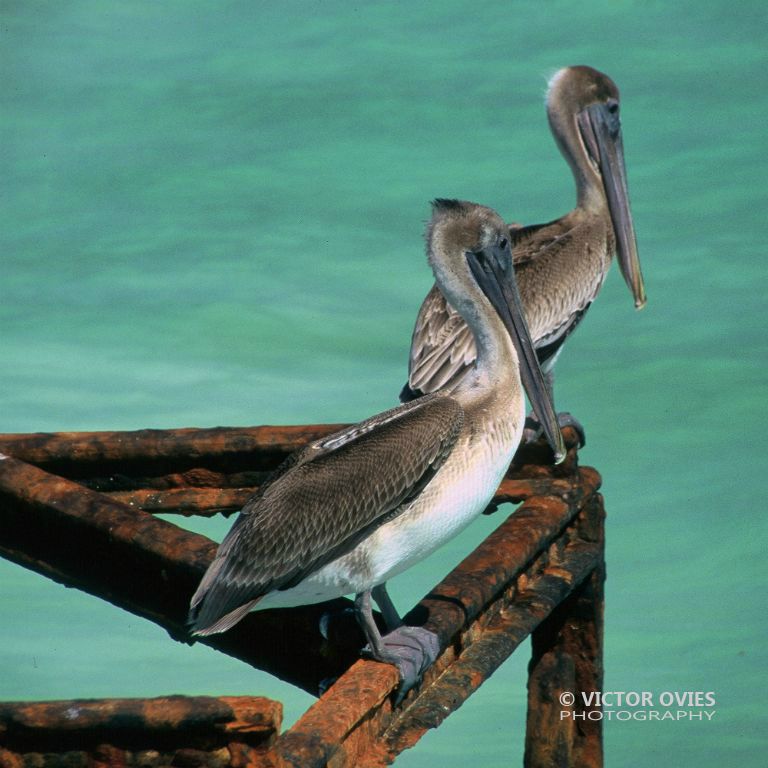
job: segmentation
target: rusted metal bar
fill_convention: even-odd
[[[192,697],[172,696],[152,699],[114,699],[0,703],[0,766],[6,768],[27,766],[85,768],[100,765],[141,766],[151,768],[173,764],[199,768],[227,765],[269,765],[267,751],[281,730],[282,706],[279,702],[260,697]]]
[[[340,427],[336,424],[294,427],[268,427],[160,430],[143,430],[132,432],[113,432],[14,434],[0,435],[0,452],[85,485],[131,507],[156,512],[170,512],[185,515],[211,515],[237,511],[277,465],[295,449]],[[565,466],[556,468],[531,466],[531,462],[548,461],[547,448],[536,444],[523,446],[511,468],[516,477],[504,483],[495,502],[512,501],[516,503],[539,493],[558,493],[557,483],[566,486],[572,470],[570,459]],[[566,444],[572,449],[576,441],[575,433],[566,429]]]
[[[108,475],[112,471],[126,475],[156,475],[204,466],[221,471],[236,471],[242,467],[252,470],[270,470],[276,467],[285,456],[312,440],[319,438],[345,425],[326,424],[294,426],[261,426],[241,428],[228,428],[155,430],[149,429],[135,431],[15,434],[0,434],[0,452],[68,478],[92,477],[101,474]]]
[[[557,537],[577,514],[582,504],[599,487],[601,480],[596,470],[585,467],[578,471],[578,480],[566,498],[548,496],[531,498],[518,509],[428,595],[417,610],[430,616],[430,626],[444,642],[454,635],[455,629],[471,621],[542,551]]]
[[[548,564],[548,546],[560,537],[600,482],[596,471],[586,468],[579,471],[580,482],[567,501],[553,497],[532,499],[515,512],[405,618],[408,623],[423,624],[439,635],[442,655],[425,676],[421,689],[408,697],[402,709],[394,715],[388,695],[398,682],[392,668],[374,662],[358,661],[277,743],[276,752],[287,765],[311,768],[323,766],[385,765],[400,751],[416,742],[428,727],[434,727],[469,695],[549,612],[595,568],[603,554],[600,545],[578,538],[578,523],[571,524],[571,542],[556,550],[556,564]],[[543,569],[532,578],[525,572],[537,563]],[[491,606],[503,595],[502,605]]]
[[[532,659],[529,667],[527,728],[524,766],[528,768],[601,768],[603,764],[602,753],[602,725],[599,706],[586,707],[584,695],[602,691],[603,596],[605,570],[602,557],[587,580],[553,611],[549,617],[534,631],[532,638]],[[596,494],[588,500],[581,518],[580,534],[604,552],[604,510],[601,494]]]
[[[238,511],[257,490],[259,486],[235,487],[200,487],[186,485],[168,489],[141,488],[134,490],[104,492],[107,496],[126,505],[155,513],[170,513],[188,516],[213,516],[220,513],[229,514]],[[550,478],[507,478],[503,480],[494,498],[495,505],[506,502],[519,503],[533,496],[567,494],[571,490],[572,480]]]
[[[259,486],[252,486],[241,488],[203,488],[187,487],[164,490],[148,489],[109,492],[105,494],[114,500],[130,506],[154,513],[169,513],[187,516],[200,516],[211,517],[217,514],[230,514],[241,509],[245,503],[257,490]]]
[[[177,477],[155,486],[158,478],[171,474],[180,474],[204,468],[211,476],[179,484],[232,487],[236,484],[216,476],[244,472],[264,473],[272,470],[291,453],[307,444],[347,425],[343,424],[321,424],[317,425],[287,426],[223,427],[206,429],[140,430],[136,431],[15,434],[0,434],[0,452],[70,479],[101,478],[106,481],[112,475],[139,483],[148,480],[151,487],[177,487]],[[522,445],[512,464],[513,473],[518,477],[535,476],[564,477],[572,473],[574,464],[568,461],[550,473],[551,453],[544,442]],[[574,448],[579,438],[569,426],[563,432],[567,447]]]
[[[275,451],[284,454],[302,447],[311,440],[317,439],[345,426],[345,424],[321,424],[317,425],[299,425],[199,428],[185,428],[158,430],[72,432],[19,434],[13,433],[0,434],[0,450],[32,463],[43,465],[56,461],[69,461],[80,464],[99,463],[106,460],[131,461],[149,457],[186,459],[190,457],[205,461],[206,457],[247,453],[263,456]]]

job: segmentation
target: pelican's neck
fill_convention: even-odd
[[[465,391],[465,397],[493,395],[503,388],[516,391],[521,388],[518,357],[508,331],[498,314],[472,275],[465,255],[454,254],[454,259],[448,257],[454,245],[446,237],[446,227],[432,227],[429,235],[428,258],[433,270],[437,284],[446,299],[462,317],[473,335],[477,352],[475,362],[456,392]],[[457,265],[461,260],[463,266],[451,269],[448,265],[452,262]]]
[[[577,192],[577,208],[596,213],[601,213],[607,209],[607,205],[602,178],[590,160],[578,128],[575,114],[557,108],[554,104],[548,103],[547,110],[550,127],[556,143],[572,172]]]
[[[462,316],[473,335],[477,352],[475,362],[462,387],[474,393],[507,392],[520,388],[519,362],[517,353],[506,328],[496,312],[486,298],[478,290],[478,298],[473,299],[471,303],[452,301],[453,305]]]

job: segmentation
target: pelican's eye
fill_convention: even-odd
[[[619,108],[619,104],[617,100],[613,99],[609,99],[606,104],[608,111],[612,114],[618,114]]]
[[[502,238],[499,243],[499,247],[502,249],[506,249],[508,242],[507,238]]]

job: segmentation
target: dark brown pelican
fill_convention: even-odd
[[[619,91],[612,79],[591,67],[577,66],[560,69],[550,80],[546,103],[551,132],[573,173],[577,192],[577,207],[561,218],[545,224],[522,227],[510,226],[515,274],[528,325],[540,363],[552,386],[552,368],[567,337],[572,333],[599,292],[614,254],[618,257],[619,266],[639,309],[647,302],[638,256],[627,188],[619,112]],[[437,287],[433,287],[422,304],[413,333],[408,381],[401,394],[403,402],[443,388],[454,389],[469,369],[476,355],[475,340],[463,320]]]
[[[523,383],[545,425],[556,453],[564,454],[557,421],[520,308],[512,274],[508,227],[491,209],[465,202],[437,200],[428,230],[428,255],[438,285],[472,330],[478,352],[475,365],[453,392],[438,392],[399,406],[315,442],[291,457],[242,509],[191,600],[189,623],[193,635],[206,635],[227,630],[254,608],[303,605],[354,593],[356,613],[368,641],[366,652],[378,660],[397,664],[405,689],[416,681],[438,652],[436,635],[422,628],[403,626],[382,585],[429,554],[460,531],[485,508],[503,476],[520,441],[524,423]],[[382,638],[372,617],[371,594],[379,602],[390,631]]]

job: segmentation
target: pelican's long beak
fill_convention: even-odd
[[[476,281],[502,320],[516,349],[520,366],[520,377],[534,411],[539,419],[545,435],[554,453],[555,463],[561,463],[567,454],[549,389],[540,368],[524,315],[515,279],[505,274],[501,264],[510,262],[509,243],[503,251],[499,248],[488,249],[477,252],[467,252],[466,257]]]
[[[620,121],[617,111],[612,112],[604,102],[591,105],[578,114],[577,122],[586,147],[594,163],[600,171],[617,242],[617,258],[621,272],[634,297],[635,308],[641,309],[647,301],[639,259],[628,193]]]

